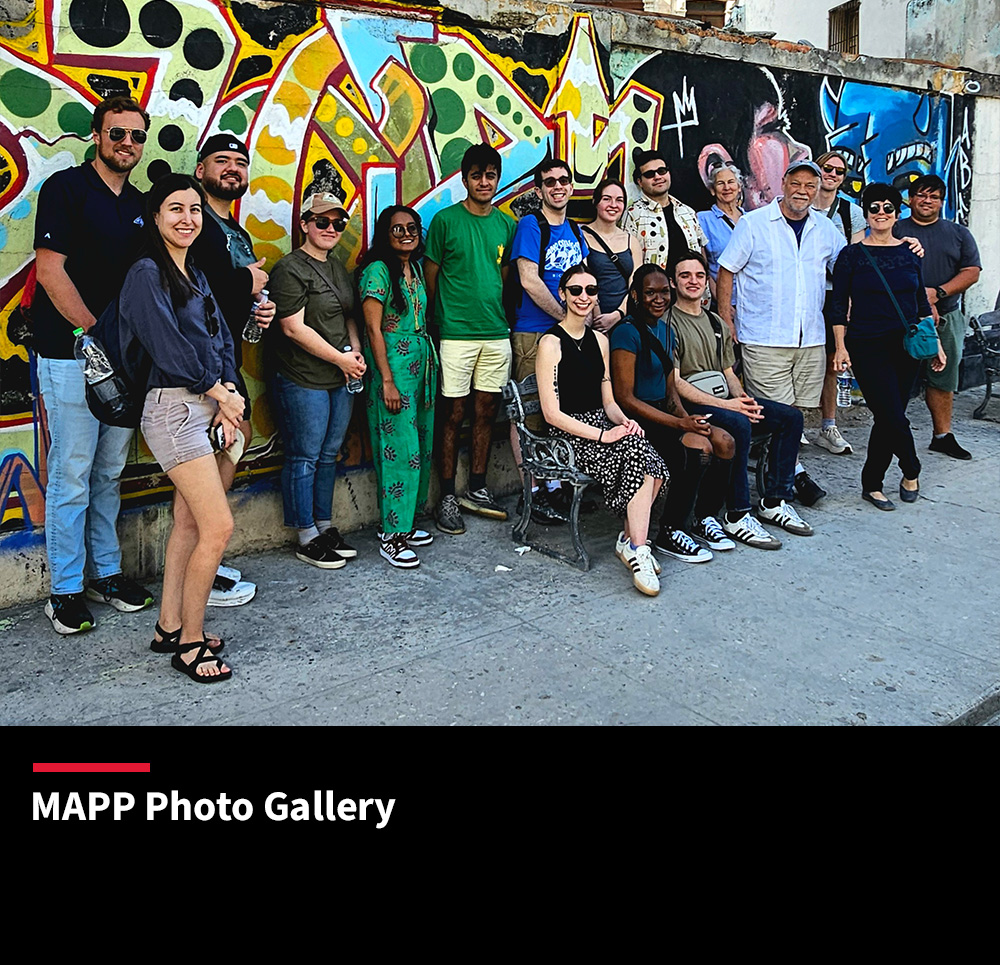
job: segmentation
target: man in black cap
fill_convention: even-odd
[[[266,259],[256,259],[250,236],[232,216],[232,205],[248,189],[249,153],[245,144],[231,134],[219,133],[208,138],[200,150],[195,175],[205,191],[207,204],[204,214],[202,231],[192,247],[192,253],[206,276],[232,333],[235,350],[237,371],[242,367],[242,333],[253,311],[260,328],[267,328],[274,315],[274,304],[270,300],[258,301],[269,277],[262,267]],[[220,567],[208,605],[233,606],[248,602],[256,592],[255,584],[241,580],[241,573],[229,567]],[[219,458],[220,474],[226,491],[232,486],[240,456],[252,438],[249,395],[241,377],[238,391],[248,402],[238,441]]]

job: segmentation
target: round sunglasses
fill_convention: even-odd
[[[125,138],[126,134],[130,135],[133,142],[139,144],[145,143],[148,135],[146,130],[140,129],[129,129],[121,127],[112,127],[105,130],[111,141],[116,142],[122,141]]]
[[[868,205],[868,213],[895,213],[896,208],[894,204],[890,202],[873,202]]]
[[[416,223],[411,222],[404,225],[394,225],[390,227],[390,232],[393,236],[400,237],[406,236],[415,237],[419,235],[419,229]]]

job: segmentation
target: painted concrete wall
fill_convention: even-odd
[[[43,535],[47,437],[30,354],[22,344],[16,307],[31,259],[33,214],[39,187],[49,174],[87,158],[90,113],[103,94],[130,91],[152,114],[151,136],[133,180],[142,189],[165,170],[192,171],[199,143],[220,129],[247,139],[253,155],[250,189],[237,211],[269,265],[291,249],[300,199],[319,187],[339,194],[352,214],[351,227],[336,253],[353,268],[380,208],[396,201],[416,206],[427,224],[435,212],[463,197],[458,170],[464,148],[483,139],[495,145],[505,160],[499,204],[517,217],[531,208],[530,170],[549,151],[571,160],[578,191],[571,214],[587,217],[586,196],[606,171],[627,177],[630,150],[659,143],[672,159],[677,195],[700,209],[709,205],[703,177],[712,158],[731,157],[749,175],[747,202],[752,208],[772,199],[789,157],[817,154],[831,144],[849,152],[853,163],[845,194],[855,200],[867,181],[889,178],[903,183],[925,171],[939,172],[950,183],[949,214],[973,225],[994,270],[1000,246],[995,203],[998,178],[977,173],[996,170],[997,93],[988,80],[910,65],[854,64],[791,45],[740,41],[668,22],[520,0],[454,0],[455,14],[409,4],[374,2],[344,6],[204,0],[6,0],[7,22],[0,22],[0,606],[47,593]],[[233,551],[277,544],[284,539],[276,485],[281,449],[263,390],[261,350],[248,348],[244,367],[254,403],[254,440],[232,496],[238,524]],[[123,481],[122,535],[128,571],[141,575],[158,571],[168,522],[169,484],[138,436]],[[356,419],[346,445],[333,513],[345,529],[374,522],[377,512],[367,436]],[[498,440],[491,469],[502,492],[516,481],[508,450]],[[990,144],[975,156],[980,115]]]
[[[745,31],[774,31],[779,39],[794,41],[804,40],[817,47],[826,48],[828,44],[828,20],[829,10],[840,5],[843,0],[810,0],[806,2],[791,2],[787,0],[744,0]],[[862,0],[859,11],[859,41],[861,54],[878,57],[906,57],[906,11],[908,0]]]
[[[911,0],[908,6],[906,24],[906,56],[910,58],[937,60],[944,63],[992,73],[1000,72],[1000,0]]]

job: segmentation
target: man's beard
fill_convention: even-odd
[[[99,149],[98,154],[103,163],[112,170],[118,173],[126,173],[132,170],[139,162],[141,155],[134,150],[131,156],[125,157],[121,157],[116,154],[113,146],[107,154]]]
[[[248,182],[223,181],[216,179],[203,179],[202,186],[207,193],[221,200],[232,201],[242,197],[248,189]]]

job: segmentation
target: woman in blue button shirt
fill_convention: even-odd
[[[243,416],[245,401],[235,388],[237,378],[232,337],[205,277],[187,256],[202,227],[204,196],[197,182],[182,174],[170,174],[154,183],[147,201],[146,252],[128,272],[119,301],[123,337],[135,336],[152,359],[141,426],[148,447],[174,485],[173,524],[166,546],[161,604],[152,650],[172,653],[171,666],[199,683],[215,683],[231,678],[231,671],[217,655],[223,643],[204,634],[204,613],[216,572],[234,528],[211,438],[211,430],[222,427],[221,449],[231,447]]]
[[[709,211],[698,212],[697,217],[708,240],[705,251],[708,261],[713,310],[717,310],[716,297],[716,283],[719,267],[718,260],[728,243],[736,224],[744,212],[740,204],[742,197],[742,176],[738,168],[730,162],[724,162],[710,169],[708,187],[716,202]]]

